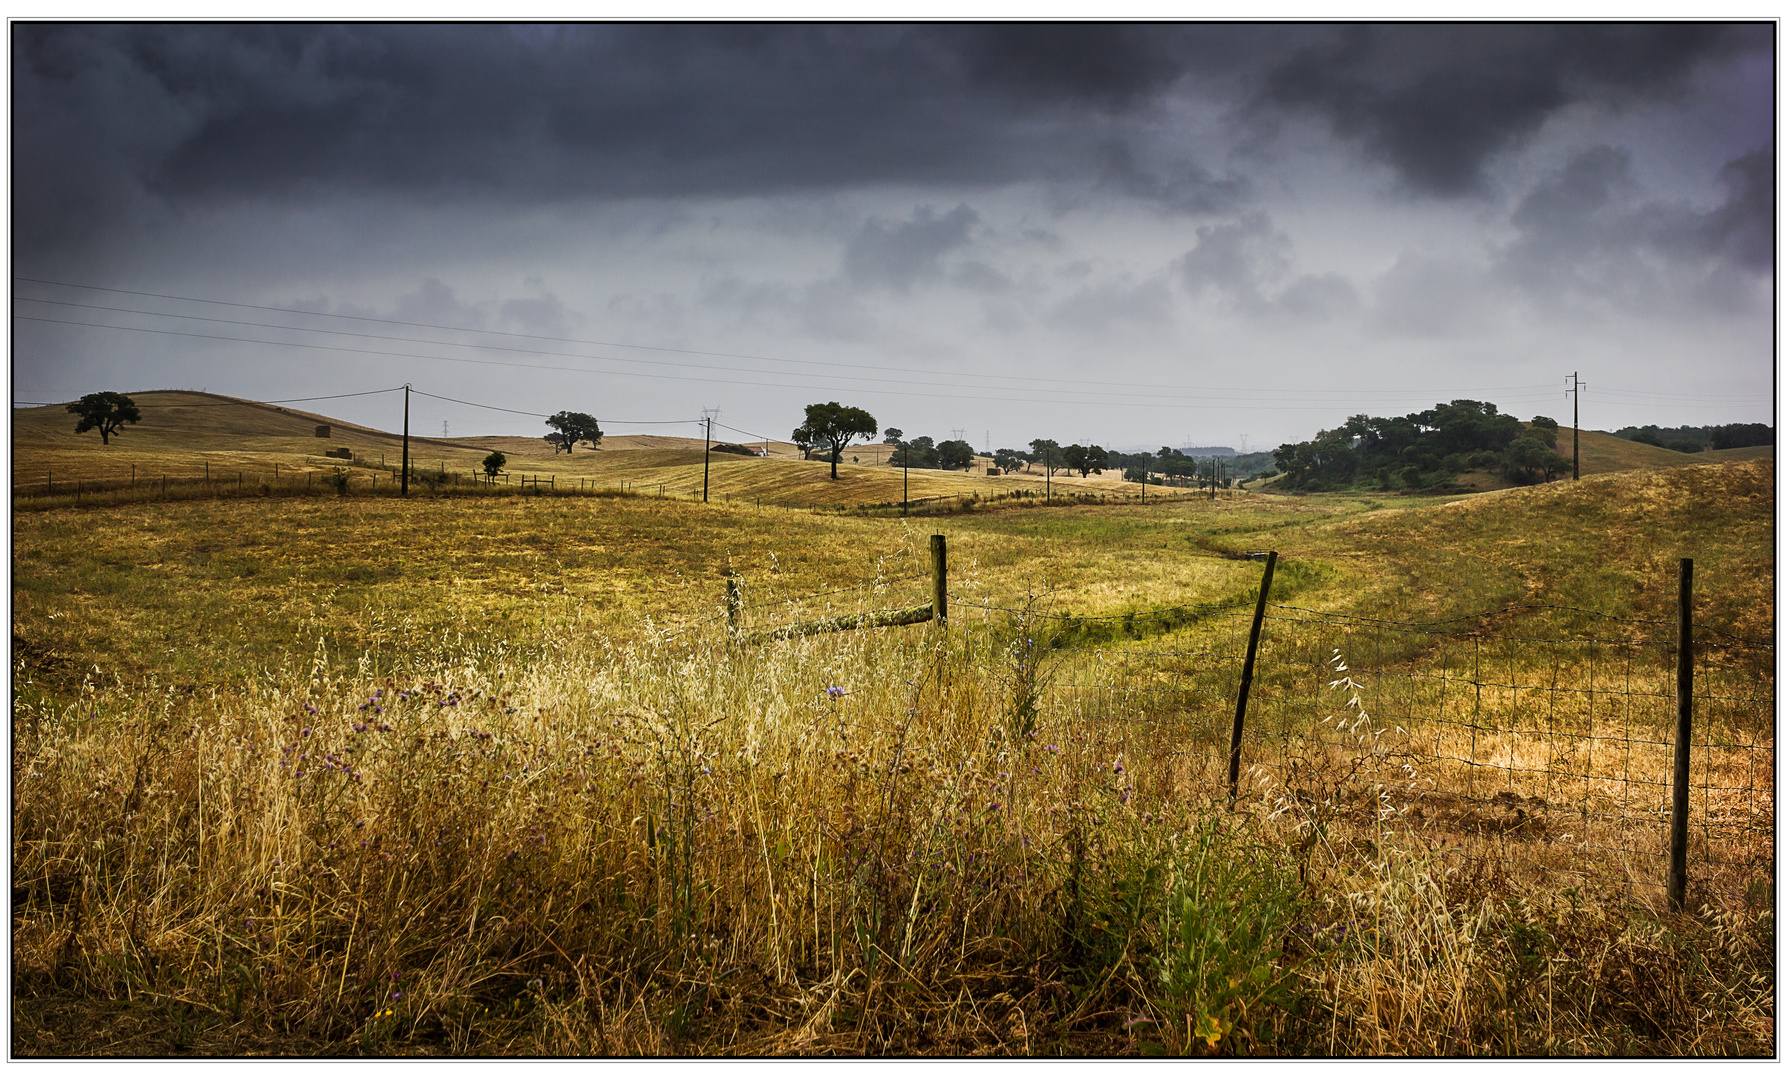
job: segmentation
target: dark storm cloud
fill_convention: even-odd
[[[1177,260],[1176,267],[1182,286],[1193,296],[1215,295],[1223,307],[1249,316],[1301,322],[1323,321],[1351,313],[1361,305],[1356,287],[1345,277],[1336,273],[1295,274],[1291,242],[1264,211],[1248,211],[1232,221],[1197,228],[1198,243]]]
[[[494,195],[510,199],[738,194],[823,189],[873,182],[999,182],[1079,168],[1059,127],[1132,108],[1171,83],[1181,67],[1146,34],[1121,27],[634,26],[92,25],[14,24],[15,189],[28,210],[22,238],[44,242],[143,201],[173,204],[222,198],[325,198],[343,188],[394,190],[423,199]]]
[[[1730,197],[1706,222],[1705,230],[1710,245],[1746,268],[1757,271],[1772,271],[1775,252],[1775,230],[1776,152],[1773,143],[1728,163],[1720,172],[1729,189]]]
[[[1297,111],[1322,118],[1338,136],[1358,144],[1368,156],[1390,167],[1407,188],[1422,195],[1457,196],[1480,191],[1487,160],[1533,133],[1559,110],[1581,102],[1609,104],[1681,94],[1687,78],[1702,61],[1772,46],[1771,27],[1669,23],[1646,25],[1355,26],[1339,31],[1333,41],[1300,49],[1269,71],[1254,103],[1261,116]]]
[[[879,220],[867,222],[845,250],[844,270],[853,283],[869,286],[883,286],[905,291],[917,282],[941,275],[941,259],[947,253],[968,244],[970,230],[980,220],[974,210],[964,204],[939,217],[931,207],[919,207],[912,220],[890,224]]]
[[[1099,179],[1102,187],[1144,200],[1158,202],[1171,209],[1190,214],[1214,214],[1232,212],[1244,204],[1251,193],[1247,180],[1235,176],[1217,177],[1198,165],[1182,163],[1156,171],[1141,168],[1127,144],[1112,142],[1102,148],[1103,163]]]
[[[1772,145],[1732,161],[1720,171],[1728,191],[1726,202],[1706,213],[1683,204],[1647,198],[1634,179],[1630,154],[1621,148],[1598,146],[1583,150],[1525,195],[1509,218],[1519,235],[1498,254],[1497,276],[1547,305],[1582,300],[1610,301],[1635,311],[1683,300],[1737,302],[1749,291],[1749,283],[1772,270],[1774,213],[1774,150]]]
[[[1187,214],[1234,214],[1252,197],[1245,181],[1158,146],[1175,134],[1165,100],[1193,94],[1257,126],[1287,114],[1312,114],[1395,170],[1412,191],[1449,195],[1475,189],[1485,160],[1572,103],[1671,93],[1701,59],[1772,44],[1768,27],[1643,26],[987,25],[278,25],[13,23],[15,241],[24,257],[118,225],[163,220],[190,206],[262,199],[319,206],[351,190],[433,201],[753,195],[841,190],[873,184],[994,185],[1032,179],[1090,184]]]

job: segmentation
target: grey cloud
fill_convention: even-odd
[[[972,259],[958,267],[950,276],[950,282],[975,292],[994,295],[1008,293],[1014,288],[1014,282],[1009,276],[984,262]]]
[[[1283,277],[1290,270],[1289,239],[1274,227],[1269,216],[1261,211],[1253,211],[1231,222],[1197,228],[1198,243],[1179,260],[1179,272],[1184,286],[1195,295],[1213,292],[1244,308],[1256,308],[1263,305],[1265,288]]]
[[[1263,211],[1251,211],[1230,222],[1198,228],[1198,243],[1178,260],[1176,267],[1183,287],[1194,296],[1215,295],[1229,308],[1249,316],[1319,322],[1349,314],[1359,307],[1358,291],[1346,277],[1335,273],[1295,274],[1290,240]]]
[[[1104,163],[1100,178],[1101,186],[1132,197],[1155,202],[1176,211],[1192,214],[1218,214],[1232,212],[1244,204],[1251,194],[1250,184],[1243,178],[1233,176],[1218,178],[1202,167],[1183,163],[1153,171],[1139,165],[1129,147],[1122,143],[1109,143],[1104,149]]]
[[[1338,274],[1302,274],[1277,296],[1276,305],[1285,313],[1305,320],[1316,321],[1336,318],[1353,312],[1361,306],[1358,292],[1350,280]]]
[[[846,248],[843,262],[846,275],[853,284],[866,287],[881,286],[904,292],[920,281],[937,277],[941,274],[941,258],[949,252],[968,244],[970,231],[980,218],[973,209],[963,203],[940,218],[931,207],[919,207],[911,220],[892,224],[879,220],[867,222]]]
[[[1116,330],[1161,327],[1172,320],[1172,299],[1165,278],[1157,277],[1136,284],[1126,279],[1084,286],[1052,308],[1045,320],[1050,327],[1088,334],[1106,334]]]
[[[388,316],[403,321],[481,329],[487,324],[487,313],[482,306],[462,302],[451,287],[432,277],[424,280],[417,291],[400,297]]]
[[[494,25],[14,24],[15,189],[43,228],[28,235],[42,245],[117,213],[146,195],[178,202],[274,196],[302,201],[345,188],[400,190],[434,200],[498,194],[511,200],[824,191],[866,183],[998,183],[1042,173],[1090,174],[1091,162],[1076,162],[1081,117],[1123,109],[1169,85],[1178,70],[1148,32],[1123,28],[710,25],[589,25],[555,31]]]
[[[1374,285],[1372,320],[1379,329],[1395,335],[1423,338],[1441,338],[1480,334],[1491,329],[1489,298],[1495,291],[1484,266],[1459,260],[1405,252]]]
[[[290,310],[320,312],[367,318],[384,318],[431,326],[480,330],[500,328],[521,333],[560,336],[569,334],[575,316],[557,296],[553,295],[539,278],[531,278],[524,284],[536,295],[471,301],[460,298],[457,290],[434,277],[427,277],[413,291],[402,294],[388,307],[383,309],[350,303],[333,303],[326,297],[283,305]]]
[[[1721,206],[1704,213],[1682,203],[1648,199],[1633,177],[1629,153],[1603,145],[1581,151],[1524,196],[1509,219],[1517,236],[1497,252],[1495,276],[1543,306],[1588,302],[1612,304],[1633,312],[1651,312],[1689,302],[1741,303],[1749,288],[1743,278],[1770,273],[1773,253],[1773,146],[1736,159],[1722,170],[1730,193]]]
[[[1390,167],[1412,192],[1457,197],[1481,191],[1487,160],[1522,141],[1559,110],[1580,102],[1614,102],[1680,94],[1687,77],[1704,61],[1746,49],[1771,49],[1773,32],[1766,26],[1667,23],[1637,25],[1350,26],[1326,43],[1304,47],[1267,74],[1252,103],[1256,112],[1269,115],[1283,110],[1323,118],[1338,136],[1358,144],[1368,156]]]
[[[1186,68],[1176,35],[1162,32],[1160,27],[1117,24],[1028,25],[933,27],[929,35],[941,48],[955,51],[974,83],[1004,89],[1028,97],[1088,103],[1110,110],[1127,108],[1156,95],[1179,78]]]
[[[1772,271],[1775,254],[1775,231],[1776,153],[1773,143],[1725,164],[1721,174],[1731,192],[1727,202],[1710,216],[1706,224],[1707,237],[1712,246],[1741,267],[1755,271]]]
[[[1570,103],[1670,93],[1702,59],[1773,45],[1768,26],[1260,26],[1193,24],[952,25],[590,24],[559,27],[482,24],[17,24],[13,25],[15,257],[29,262],[192,207],[255,199],[326,205],[345,191],[394,192],[421,203],[809,194],[888,184],[970,187],[1036,180],[1081,189],[1101,183],[1188,213],[1235,213],[1253,196],[1243,181],[1159,148],[1176,143],[1169,98],[1191,95],[1262,124],[1285,114],[1314,114],[1395,170],[1413,190],[1447,195],[1475,189],[1485,160]]]
[[[869,338],[879,327],[874,317],[862,304],[856,291],[839,278],[826,278],[799,286],[780,281],[749,282],[734,275],[706,284],[698,300],[702,307],[724,311],[740,324],[778,334],[804,334],[828,341],[860,341]]]
[[[503,324],[518,332],[551,336],[567,336],[571,328],[571,314],[560,299],[545,289],[544,283],[532,278],[527,284],[539,294],[535,296],[514,298],[503,301],[498,310],[498,314]]]

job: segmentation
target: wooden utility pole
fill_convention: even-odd
[[[1588,384],[1579,382],[1578,373],[1573,372],[1569,379],[1570,385],[1565,392],[1573,398],[1573,433],[1572,437],[1573,449],[1573,480],[1580,480],[1579,432],[1580,424],[1580,393]]]
[[[1670,911],[1680,912],[1685,908],[1687,876],[1687,834],[1693,694],[1692,590],[1693,574],[1693,559],[1680,559],[1678,607],[1677,709],[1673,768],[1667,892]]]
[[[706,443],[704,453],[704,476],[702,492],[702,500],[705,504],[708,500],[709,466],[711,458],[711,435],[712,417],[708,416],[704,418],[706,429]]]
[[[404,389],[405,390],[403,428],[402,467],[403,472],[400,492],[401,496],[407,496],[410,458],[409,453],[409,406],[410,384],[406,383]]]

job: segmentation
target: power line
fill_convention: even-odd
[[[539,341],[731,358],[832,369],[835,364],[769,356],[568,338],[362,316],[318,312],[141,291],[75,284],[20,276],[13,280],[95,291],[110,292],[279,313],[440,330],[452,332]],[[1178,384],[1140,383],[988,374],[908,367],[911,373],[944,376],[952,380],[973,379],[1086,387],[1127,387],[1148,391],[1153,398],[1163,389],[1205,394],[1216,392],[1354,396],[1354,390],[1318,390],[1306,388],[1283,391],[1246,387],[1207,387]],[[556,356],[583,356],[579,354],[489,345],[476,345],[275,324],[28,297],[14,297],[26,301],[169,318],[358,337]],[[1478,393],[1542,389],[1540,383],[1515,386],[1475,387],[1426,391],[1407,389],[1390,392],[1398,395],[1416,397],[1448,393]],[[587,357],[617,362],[647,364],[655,362],[622,357]],[[672,362],[672,366],[721,371],[710,366]],[[1049,390],[1039,386],[1033,392],[1054,393],[1081,393],[1085,391]],[[763,374],[796,375],[792,372],[743,369]],[[872,379],[868,381],[911,384],[901,380]],[[1094,390],[1102,396],[1132,396]],[[73,322],[69,325],[105,325]],[[858,377],[827,376],[834,378],[862,379]]]
[[[598,368],[486,360],[430,354],[250,338],[230,335],[85,322],[14,313],[13,319],[53,324],[341,353],[500,367],[686,382],[703,382],[759,388],[809,390],[830,393],[847,392],[957,401],[1024,402],[1059,405],[1085,402],[1085,393],[1075,395],[1072,399],[1038,398],[1009,394],[1002,396],[958,393],[946,394],[848,385],[853,382],[873,381],[892,382],[851,376],[833,376],[831,380],[844,386],[724,378],[621,371]],[[1179,398],[1164,400],[1158,394],[1142,400],[1110,400],[1091,403],[1114,407],[1229,408],[1251,399],[1203,397],[1181,404]],[[1256,403],[1281,411],[1334,412],[1344,405],[1296,405],[1260,399]],[[1550,400],[1549,395],[1503,399],[1512,402]],[[1377,399],[1381,395],[1361,394],[1354,401]],[[1032,393],[1066,394],[1070,392],[1041,390]],[[1117,399],[1122,395],[1102,395]]]
[[[263,401],[245,398],[234,402],[195,403],[176,406],[182,408],[231,407],[245,402],[252,404],[281,404],[340,399],[396,392],[405,388],[401,386],[381,390],[290,399],[274,399]],[[69,404],[71,402],[31,402],[14,400],[12,405],[45,406]],[[192,391],[149,391],[152,392],[190,392]]]
[[[419,396],[424,396],[467,406],[521,415],[545,418],[549,415],[467,401],[426,392],[412,388],[411,392]],[[606,423],[629,426],[669,425],[689,423],[689,420],[646,421],[628,420],[610,420]]]
[[[14,297],[21,301],[170,319],[194,321],[307,334],[325,334],[333,336],[531,355],[592,360],[655,367],[669,367],[722,372],[728,374],[759,374],[783,377],[801,377],[796,373],[758,368],[722,368],[685,362],[640,360],[635,358],[561,352],[508,346],[474,344],[316,328],[154,311],[23,297]],[[245,338],[216,334],[202,334],[186,331],[104,324],[15,314],[15,318],[45,322],[129,331],[169,334],[301,348],[314,348],[335,351],[355,351],[336,346],[327,346],[308,343]],[[873,388],[850,385],[866,383],[888,384],[899,387],[920,386],[954,387],[957,383],[904,380],[849,374],[833,374],[820,377],[845,385],[839,387],[774,384],[796,389],[809,388],[836,392],[840,389],[861,392],[876,392]],[[1016,391],[1027,393],[1053,395],[1041,402],[1083,401],[1089,395],[1109,399],[1105,404],[1133,404],[1121,399],[1132,398],[1137,395],[1104,391],[1066,390],[1037,387]],[[369,355],[390,355],[497,366],[538,367],[542,365],[508,364],[493,360],[476,360],[460,357],[442,357],[425,354],[392,352],[388,350],[360,349]],[[1196,399],[1200,404],[1238,399],[1211,395],[1225,391],[1198,391]],[[1173,401],[1185,400],[1183,395],[1148,394],[1147,404],[1160,404],[1163,397]],[[1277,391],[1265,390],[1244,392],[1298,395],[1305,391]],[[642,373],[594,370],[594,373],[622,375]],[[590,371],[594,369],[545,367],[549,370]],[[1320,400],[1305,397],[1289,396],[1280,400]],[[1404,395],[1419,394],[1415,391],[1398,390],[1390,393]],[[978,389],[1011,389],[987,385]],[[1001,398],[977,398],[974,400],[1010,400]],[[898,390],[889,392],[914,394],[914,391]],[[1315,394],[1336,393],[1328,391],[1309,391]],[[1339,393],[1356,394],[1357,390]],[[1110,385],[1142,385],[1138,384],[1105,384]],[[1483,392],[1477,388],[1468,392]]]

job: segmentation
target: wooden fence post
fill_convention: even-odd
[[[947,561],[945,536],[933,533],[930,543],[932,569],[933,617],[940,628],[947,628]]]
[[[1267,560],[1254,615],[1241,679],[1231,737],[1228,779],[1229,795],[1232,800],[1237,793],[1245,713],[1265,611],[1277,556],[1277,551],[1267,552]]]
[[[741,590],[741,579],[734,573],[728,570],[725,580],[725,595],[728,625],[735,636],[740,628],[742,603]]]
[[[1687,878],[1687,835],[1693,690],[1692,594],[1693,561],[1690,557],[1680,559],[1678,607],[1677,710],[1674,754],[1672,800],[1669,845],[1668,902],[1671,911],[1680,912],[1685,907]]]

